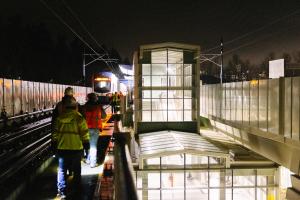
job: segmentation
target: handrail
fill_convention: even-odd
[[[120,132],[118,133],[114,133],[115,142],[114,147],[114,177],[115,195],[115,199],[118,200],[138,200],[137,192],[136,189],[135,184],[132,164],[131,160],[128,146],[128,142],[130,137],[130,133],[126,132]]]

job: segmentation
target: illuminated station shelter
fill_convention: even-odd
[[[162,43],[158,44],[142,45],[134,55],[134,111],[135,133],[138,139],[138,147],[139,151],[136,156],[138,166],[135,171],[136,185],[139,198],[143,200],[149,199],[174,200],[195,200],[220,200],[273,200],[278,199],[278,166],[273,162],[237,144],[228,137],[211,137],[215,131],[208,129],[200,129],[200,67],[199,58],[201,46],[175,43]]]

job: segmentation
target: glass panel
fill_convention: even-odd
[[[167,90],[152,90],[152,98],[167,98]]]
[[[189,154],[186,154],[186,168],[208,168],[208,157],[206,156],[201,156]]]
[[[225,193],[226,191],[226,200],[232,200],[232,189],[230,188],[228,189],[226,189]]]
[[[166,156],[162,157],[162,167],[163,169],[174,168],[181,168],[181,170],[184,166],[184,156],[179,154],[178,155]]]
[[[168,99],[168,110],[182,110],[183,108],[183,99]]]
[[[151,99],[142,99],[142,110],[151,110]]]
[[[183,65],[181,64],[168,64],[168,69],[167,67],[168,75],[182,75]]]
[[[285,111],[284,120],[284,136],[288,138],[291,138],[291,131],[292,127],[291,120],[291,109],[292,111],[291,104],[292,103],[291,100],[292,96],[291,92],[292,87],[291,86],[291,82],[292,78],[285,78],[284,81],[285,81],[284,85],[285,87],[284,92],[285,90],[285,102],[284,113]]]
[[[183,121],[183,111],[168,111],[168,121]]]
[[[232,170],[225,170],[225,186],[228,187],[232,187],[232,183],[233,185],[232,180]]]
[[[143,194],[142,190],[137,190],[138,199],[142,199],[143,195],[141,194]],[[147,192],[148,192],[148,191],[147,190]]]
[[[192,99],[184,99],[184,109],[192,109]]]
[[[175,50],[177,51],[172,50],[168,50],[168,63],[183,63],[183,51],[181,51]]]
[[[268,81],[266,80],[259,80],[259,104],[258,102],[259,108],[259,119],[258,117],[259,123],[259,128],[262,130],[267,131],[267,91]]]
[[[151,111],[143,111],[142,114],[142,121],[145,121],[143,122],[147,121],[151,121]]]
[[[242,123],[242,118],[243,118],[242,114],[244,113],[242,113],[243,107],[242,109],[243,105],[243,93],[242,88],[243,90],[242,84],[244,83],[240,82],[237,82],[236,85],[236,120],[234,120],[238,123]]]
[[[220,183],[221,179],[220,175],[220,171],[216,171],[210,170],[209,173],[209,180],[210,178],[209,182],[209,186],[212,187],[220,187],[221,185]]]
[[[160,158],[148,158],[150,159],[145,159],[146,163],[145,161],[145,165],[156,165],[160,166]]]
[[[210,189],[209,192],[209,200],[220,200],[220,195],[221,189]],[[222,190],[223,192],[225,191],[223,190]]]
[[[168,98],[183,98],[183,91],[181,90],[168,90]]]
[[[167,76],[152,76],[152,86],[155,87],[164,87],[162,86],[166,87],[167,85]]]
[[[168,106],[167,108],[167,99],[152,99],[152,110],[167,110]]]
[[[13,84],[11,79],[4,79],[4,101],[3,105],[5,106],[5,111],[6,111],[8,116],[13,116],[13,87],[12,83]]]
[[[184,110],[184,121],[192,121],[192,111],[190,110]]]
[[[168,78],[168,82],[170,83],[168,83],[170,87],[181,87],[182,85],[182,76],[169,76]]]
[[[28,91],[28,82],[26,81],[22,81],[22,108],[23,112],[28,112],[29,106]]]
[[[150,75],[151,69],[151,65],[149,64],[142,64],[142,75]]]
[[[190,64],[185,64],[184,67],[184,75],[192,75],[192,65]]]
[[[151,90],[143,90],[142,93],[142,98],[151,98]]]
[[[249,92],[250,82],[243,82],[243,96],[242,94],[243,102],[243,122],[245,125],[249,125],[249,113],[250,99]]]
[[[226,97],[225,102],[226,104],[225,107],[226,105],[225,110],[225,118],[226,120],[230,120],[231,108],[231,84],[229,83],[225,83],[224,85],[223,83],[225,90],[225,99]],[[209,104],[211,101],[211,99],[209,99]]]
[[[260,186],[266,186],[267,184],[267,176],[263,176],[259,175],[261,176],[257,176],[257,185]]]
[[[45,93],[45,89],[44,91],[45,85],[44,83],[39,83],[39,91],[40,89],[39,94],[39,101],[40,99],[39,109],[43,109],[45,105],[45,95],[44,97]]]
[[[184,76],[184,86],[187,87],[191,87],[192,85],[192,76]]]
[[[268,96],[269,94],[268,101],[268,131],[272,133],[278,134],[279,132],[278,114],[279,112],[279,79],[270,79],[269,82],[269,91]]]
[[[28,82],[28,91],[29,105],[29,112],[32,112],[34,108],[34,99],[33,92],[34,94],[33,89],[34,91],[33,86],[33,82]]]
[[[225,167],[225,159],[223,158],[213,157],[209,157],[209,167],[212,168],[220,168]]]
[[[14,89],[13,93],[13,97],[14,103],[13,102],[14,108],[14,115],[18,115],[21,114],[22,107],[21,100],[22,100],[21,93],[21,80],[13,80]]]
[[[167,75],[167,65],[165,64],[152,64],[152,75]]]
[[[275,185],[275,179],[274,172],[275,174],[275,169],[257,169],[257,185],[260,186],[271,186]]]
[[[167,121],[167,111],[152,111],[152,121]]]
[[[162,200],[180,200],[184,199],[184,190],[162,190]]]
[[[268,199],[267,196],[267,188],[257,188],[257,200],[267,200]]]
[[[221,117],[222,119],[226,119],[226,111],[227,107],[225,106],[227,106],[226,101],[227,100],[226,97],[227,99],[226,94],[226,87],[223,83],[224,86],[222,86],[222,104]]]
[[[182,172],[162,172],[162,188],[183,188],[184,186],[184,173]]]
[[[300,126],[299,121],[300,123],[300,77],[293,77],[293,85],[292,106],[292,139],[298,140],[299,142],[299,135],[300,129],[299,131]]]
[[[221,93],[220,88],[221,88],[220,84],[216,84],[215,86],[214,84],[215,90],[215,94],[214,92],[215,100],[214,102],[215,114],[218,118],[219,117],[221,116],[220,110],[221,108]]]
[[[207,188],[208,186],[208,172],[203,170],[199,171],[195,170],[191,171],[186,171],[186,188]],[[195,184],[196,183],[198,184]]]
[[[207,200],[208,198],[208,190],[206,189],[197,189],[192,190],[186,190],[186,200],[196,200],[194,199],[201,200]]]
[[[51,101],[50,97],[49,86],[50,84],[49,83],[45,83],[45,102],[46,108],[50,108],[51,106]]]
[[[148,87],[151,86],[150,76],[143,76],[142,79],[142,86]]]
[[[34,82],[34,109],[37,110],[39,109],[40,102],[39,95],[40,95],[39,92],[39,82]]]
[[[236,84],[237,83],[233,82],[232,81],[231,86],[230,92],[231,92],[230,96],[231,106],[230,119],[231,121],[235,121],[236,117],[236,91],[235,86],[236,88]]]
[[[153,172],[155,173],[149,172],[148,175],[148,188],[160,188],[160,173],[158,172]]]
[[[235,169],[237,170],[233,170],[233,186],[254,186],[255,184],[255,174],[254,170],[250,169]]]
[[[167,50],[164,50],[160,51],[152,51],[151,54],[151,63],[167,63]]]
[[[233,200],[251,200],[255,199],[255,188],[234,188],[233,191]]]
[[[160,200],[160,190],[149,190],[148,193],[148,200]],[[141,197],[140,199],[142,199]]]
[[[254,127],[258,127],[258,81],[256,80],[252,80],[250,83],[250,126]]]
[[[192,90],[184,90],[184,98],[192,98]],[[205,94],[200,94],[203,95]]]

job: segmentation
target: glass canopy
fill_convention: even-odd
[[[224,163],[224,167],[230,167],[230,156],[228,150],[222,149],[209,142],[209,141],[197,134],[184,132],[174,131],[161,131],[157,132],[153,132],[139,135],[140,151],[140,158],[139,167],[143,168],[145,164],[143,160],[147,160],[147,165],[159,165],[164,163],[168,166],[172,166],[175,168],[181,167],[182,168],[194,164],[199,166],[199,164],[203,163],[205,159],[214,158],[210,160],[211,165],[215,162],[217,164]]]

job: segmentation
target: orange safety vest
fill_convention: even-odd
[[[101,109],[102,109],[100,105],[86,105],[85,108],[85,115],[88,127],[89,128],[93,128],[102,129],[101,111]]]

